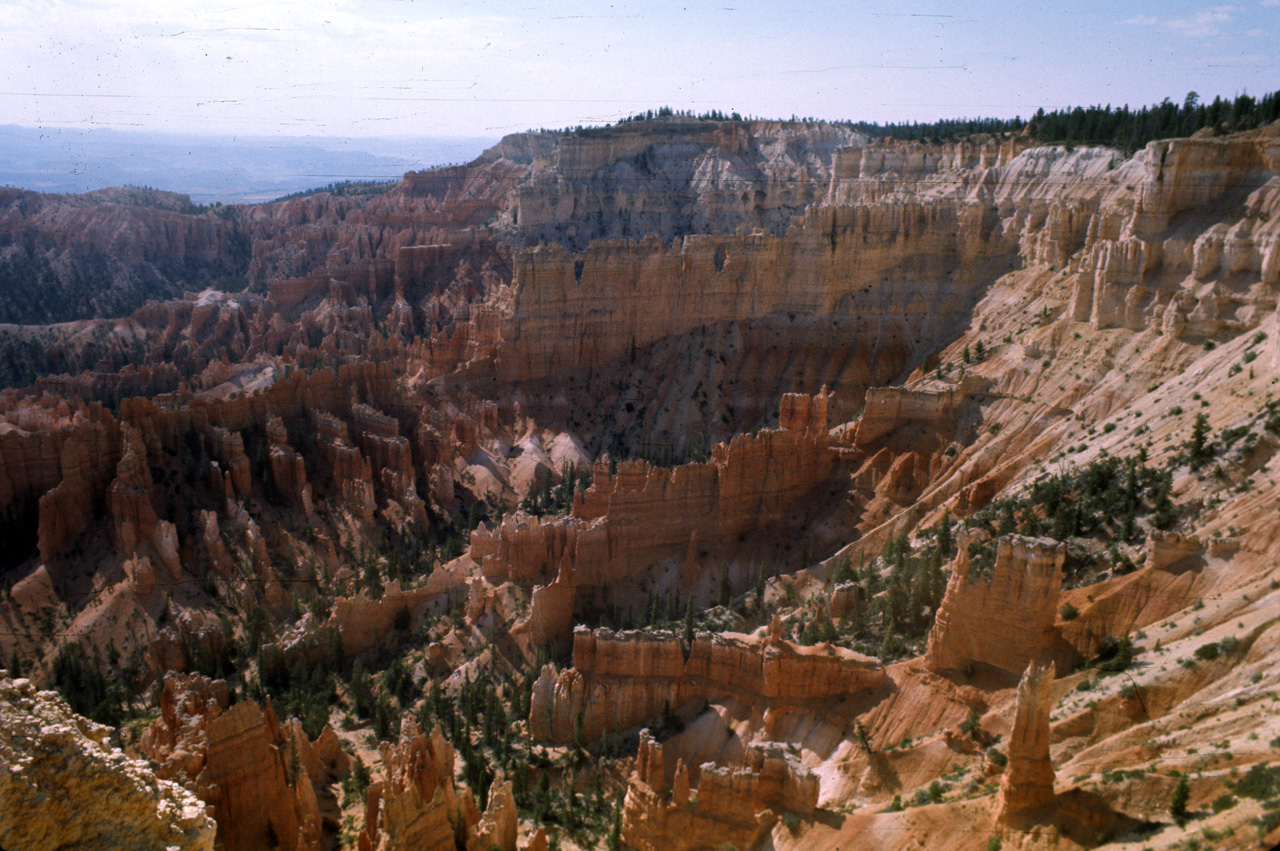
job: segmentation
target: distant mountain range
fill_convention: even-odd
[[[484,137],[267,137],[203,135],[103,129],[45,128],[0,125],[0,184],[46,192],[73,193],[114,186],[145,186],[187,194],[196,203],[253,203],[271,200],[283,195],[347,180],[394,180],[406,172],[449,163],[468,162],[498,140]]]

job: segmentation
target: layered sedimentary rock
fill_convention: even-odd
[[[1280,278],[1276,257],[1275,224],[1258,216],[1278,190],[1266,180],[1280,165],[1280,153],[1271,139],[1178,139],[1153,142],[1131,162],[1138,172],[1125,193],[1113,192],[1095,214],[1081,252],[1070,261],[1075,275],[1072,317],[1102,327],[1120,325],[1136,329],[1153,325],[1174,336],[1190,333],[1215,333],[1232,328],[1243,330],[1261,320],[1259,292],[1197,287],[1200,282],[1226,274],[1257,276],[1271,290]],[[1207,209],[1242,187],[1253,189],[1246,201],[1247,217],[1230,225],[1208,222],[1200,233],[1172,233],[1174,217],[1195,209]]]
[[[108,425],[100,421],[86,428],[82,426],[63,443],[60,455],[61,481],[40,497],[38,538],[40,559],[49,564],[67,551],[85,528],[101,511],[99,496],[107,486],[118,450],[109,446],[114,435]]]
[[[1030,663],[1051,654],[1058,639],[1055,623],[1063,577],[1062,570],[1066,552],[1065,545],[1051,539],[1010,535],[998,539],[995,563],[988,575],[972,573],[966,534],[958,535],[959,552],[951,567],[947,588],[928,639],[925,663],[934,671],[958,671],[973,663],[986,664],[1017,675]]]
[[[740,766],[728,767],[707,763],[700,766],[697,788],[691,788],[688,768],[678,760],[669,784],[663,746],[643,731],[623,806],[623,839],[627,846],[642,851],[719,847],[729,842],[736,847],[749,847],[784,814],[809,815],[816,810],[819,788],[818,778],[782,748],[747,751]]]
[[[507,137],[486,155],[502,154],[514,162],[531,162],[528,178],[518,187],[508,219],[526,241],[555,241],[580,247],[595,239],[641,237],[652,232],[665,242],[678,233],[702,232],[732,233],[742,226],[778,232],[786,228],[792,216],[821,200],[840,148],[865,141],[863,136],[846,128],[817,123],[762,121],[695,121],[673,118],[619,125],[606,132],[591,131],[553,139],[539,133]]]
[[[1144,567],[1154,570],[1163,570],[1191,557],[1203,554],[1205,545],[1195,536],[1153,529],[1148,536],[1147,545],[1147,557]]]
[[[365,521],[372,520],[376,506],[370,461],[357,448],[351,445],[346,423],[327,412],[313,411],[311,417],[321,452],[332,472],[331,486],[341,493],[345,506],[356,516]]]
[[[734,634],[699,634],[686,657],[680,638],[640,632],[621,633],[580,627],[574,631],[573,668],[557,671],[547,664],[533,687],[529,724],[536,738],[566,743],[579,734],[590,742],[605,732],[623,730],[658,716],[667,708],[677,708],[690,701],[737,694],[756,702],[785,705],[849,695],[875,688],[886,676],[877,661],[849,650],[828,646],[802,647],[774,639],[754,639]]]
[[[145,762],[130,759],[107,743],[109,729],[76,715],[56,693],[37,690],[29,680],[0,677],[0,821],[0,847],[38,851],[105,848],[170,849],[213,851],[216,826],[197,797],[173,782],[158,779]]]
[[[422,527],[426,525],[425,505],[417,493],[415,469],[409,440],[400,434],[400,422],[366,404],[358,403],[352,406],[353,424],[357,442],[375,470],[384,500],[396,502],[407,518]]]
[[[290,780],[288,740],[270,707],[264,712],[253,702],[241,702],[209,722],[206,763],[196,781],[199,795],[211,804],[218,824],[220,841],[227,849],[248,849],[262,847],[274,840],[284,849],[306,849],[318,847],[321,833],[320,816],[310,778],[300,771]]]
[[[313,513],[312,489],[306,475],[305,459],[288,445],[288,434],[282,420],[277,416],[271,416],[267,423],[267,431],[270,444],[269,465],[274,485],[285,494],[309,516]]]
[[[982,211],[949,204],[897,204],[850,207],[809,207],[782,237],[766,234],[730,236],[691,235],[669,246],[653,237],[636,242],[599,241],[574,256],[556,245],[544,245],[517,256],[509,318],[504,318],[494,364],[501,379],[523,381],[556,374],[568,369],[594,367],[625,357],[631,350],[708,325],[774,314],[857,315],[867,319],[857,337],[869,362],[879,359],[900,369],[944,328],[958,328],[973,299],[977,279],[1003,264],[1013,251],[1010,243],[986,241]],[[664,311],[651,310],[653,303],[665,304]]]
[[[1032,662],[1027,668],[1017,688],[1014,720],[1008,748],[1008,764],[1001,781],[997,806],[998,818],[1003,821],[1013,820],[1020,814],[1047,804],[1054,798],[1054,772],[1050,759],[1050,714],[1054,703],[1052,694],[1055,669],[1054,663],[1043,664]]]
[[[418,587],[404,588],[395,580],[387,584],[381,596],[375,600],[363,593],[357,596],[336,598],[327,628],[337,630],[341,637],[344,652],[349,659],[374,647],[390,631],[397,616],[407,609],[412,616],[427,601],[436,596],[453,592],[464,584],[465,576],[458,570],[441,569],[432,573],[426,582]]]
[[[455,785],[454,776],[454,751],[437,726],[429,735],[423,735],[412,718],[402,719],[398,742],[382,744],[383,779],[369,787],[366,807],[365,824],[358,841],[361,851],[454,851],[456,829],[464,835],[481,820],[470,792]],[[505,806],[505,799],[501,805],[496,791],[495,806]]]

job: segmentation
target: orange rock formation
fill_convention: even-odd
[[[1011,821],[1027,811],[1041,807],[1054,799],[1054,774],[1049,751],[1050,727],[1049,723],[1053,702],[1052,694],[1055,668],[1051,661],[1046,666],[1032,661],[1018,684],[1014,721],[1008,748],[1008,765],[1001,780],[997,809],[999,820]]]
[[[574,631],[573,668],[558,672],[548,664],[534,685],[529,721],[534,736],[553,742],[571,742],[579,731],[584,741],[592,741],[607,731],[621,731],[661,715],[665,707],[675,709],[693,700],[738,694],[765,705],[786,705],[873,690],[885,677],[877,661],[845,649],[827,646],[799,647],[785,641],[752,639],[734,634],[699,634],[686,658],[680,639],[643,633],[617,633],[580,627]]]
[[[814,813],[818,797],[818,779],[782,749],[750,750],[740,766],[729,768],[704,763],[696,789],[690,787],[689,773],[682,761],[677,761],[672,782],[668,785],[664,748],[644,730],[623,805],[623,840],[629,847],[643,851],[657,851],[689,849],[732,843],[736,847],[750,847],[785,813],[808,815]]]
[[[989,576],[971,574],[967,535],[958,535],[959,552],[953,564],[947,588],[928,641],[926,664],[935,671],[958,671],[973,663],[986,664],[1015,674],[1054,651],[1059,638],[1055,628],[1066,546],[1053,540],[1011,535],[998,539],[996,560]]]
[[[230,706],[227,684],[200,676],[169,673],[165,678],[160,717],[144,733],[140,748],[160,766],[161,775],[181,781],[209,804],[218,827],[218,844],[227,849],[257,849],[277,842],[284,849],[320,849],[323,829],[322,804],[315,789],[347,774],[348,761],[328,727],[315,743],[308,740],[296,719],[282,726],[269,706],[265,712],[249,700]]]
[[[454,785],[454,751],[437,726],[428,737],[423,735],[412,718],[404,718],[398,742],[382,744],[384,779],[369,787],[364,828],[359,837],[360,851],[371,851],[376,848],[388,851],[452,851],[455,847],[455,830],[465,835],[482,819],[469,791]],[[494,808],[505,808],[505,801],[499,793],[495,797]],[[489,822],[494,825],[503,820],[494,815]]]

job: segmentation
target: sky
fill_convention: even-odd
[[[1246,0],[1230,5],[1189,2],[927,2],[692,2],[440,2],[424,0],[6,0],[0,6],[0,122],[37,127],[113,128],[272,136],[496,136],[531,128],[599,124],[661,105],[701,112],[716,109],[757,116],[893,121],[1032,114],[1037,109],[1092,104],[1143,105],[1197,91],[1204,98],[1280,90],[1280,0]]]

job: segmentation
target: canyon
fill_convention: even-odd
[[[245,848],[842,848],[1185,848],[1192,842],[1265,847],[1277,837],[1280,499],[1280,128],[1157,140],[1136,151],[1040,144],[1023,132],[919,142],[870,137],[841,124],[666,117],[578,131],[514,133],[467,165],[424,171],[367,194],[321,193],[260,205],[199,208],[170,193],[129,189],[66,197],[0,190],[0,254],[7,295],[0,323],[0,650],[4,780],[31,818],[0,822],[0,846],[77,847],[111,835],[140,847]],[[109,787],[126,803],[108,814],[86,802],[71,817],[36,798]]]

